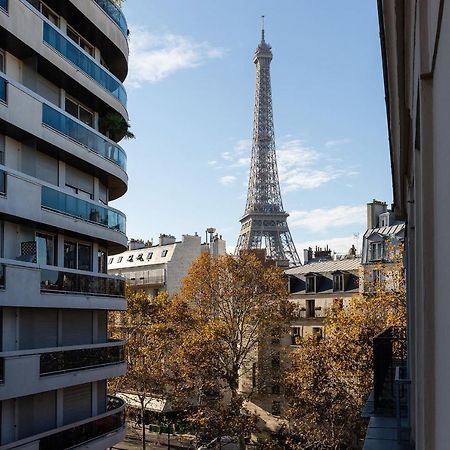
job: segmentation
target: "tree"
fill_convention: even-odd
[[[109,388],[114,392],[121,392],[126,397],[128,393],[131,397],[138,398],[140,405],[140,419],[142,426],[142,448],[145,449],[145,413],[150,399],[156,395],[165,395],[166,381],[170,378],[169,367],[166,363],[167,357],[173,349],[173,342],[167,334],[167,329],[163,330],[161,326],[161,319],[167,307],[169,300],[167,295],[163,293],[151,300],[143,291],[134,291],[127,287],[126,292],[128,311],[111,313],[109,317],[110,329],[113,338],[127,339],[127,359],[128,367],[127,372],[124,376],[111,380]]]
[[[274,327],[281,329],[289,323],[291,307],[287,297],[287,283],[281,270],[275,267],[266,268],[252,252],[243,252],[239,258],[224,256],[214,258],[207,254],[202,254],[193,264],[174,303],[179,308],[182,304],[186,320],[181,323],[174,323],[172,327],[179,327],[181,345],[177,357],[178,378],[182,380],[196,396],[198,411],[191,419],[196,424],[220,434],[225,431],[243,437],[255,423],[254,417],[243,414],[242,407],[245,399],[253,394],[240,395],[239,384],[241,378],[247,376],[251,369],[255,352],[266,343]],[[209,400],[215,396],[217,401]]]
[[[405,287],[401,252],[395,255],[393,263],[377,265],[378,277],[372,280],[364,279],[364,293],[351,299],[350,306],[342,309],[334,307],[325,320],[325,339],[320,340],[312,337],[303,341],[297,351],[292,354],[292,367],[286,379],[289,392],[290,408],[289,413],[294,437],[291,441],[292,448],[318,450],[345,449],[360,449],[360,439],[364,437],[365,424],[361,417],[361,410],[373,386],[372,368],[373,360],[372,339],[389,326],[406,326],[406,314]]]

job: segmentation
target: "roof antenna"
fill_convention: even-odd
[[[264,22],[265,16],[263,15],[261,16],[262,30],[262,42],[265,42],[265,37]]]

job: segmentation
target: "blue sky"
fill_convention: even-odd
[[[376,2],[356,0],[337,1],[333,0],[231,0],[223,1],[199,0],[127,0],[123,6],[130,28],[130,71],[127,82],[129,114],[136,140],[121,142],[128,155],[129,191],[123,198],[112,203],[127,214],[127,233],[130,237],[156,240],[160,233],[170,233],[178,236],[197,232],[203,236],[206,227],[215,226],[231,247],[235,245],[245,204],[252,130],[255,72],[252,56],[260,38],[260,15],[266,15],[266,39],[272,46],[274,56],[271,67],[274,120],[281,185],[285,209],[292,215],[288,220],[299,254],[306,245],[329,243],[332,249],[340,253],[347,250],[354,241],[354,234],[363,232],[365,227],[365,204],[375,198],[391,202],[392,198]]]

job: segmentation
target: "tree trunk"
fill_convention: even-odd
[[[145,420],[145,413],[144,400],[141,400],[141,414],[142,434],[142,449],[145,450],[146,448],[146,439]]]

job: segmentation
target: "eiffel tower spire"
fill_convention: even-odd
[[[235,254],[239,254],[240,250],[265,248],[268,256],[278,261],[279,265],[301,265],[300,261],[287,224],[288,214],[284,211],[279,183],[276,156],[273,120],[270,74],[270,64],[273,57],[271,47],[265,41],[264,16],[262,16],[262,24],[261,41],[256,49],[253,61],[256,66],[256,86],[252,144],[251,165],[246,206],[244,214],[240,220],[241,224],[241,229],[236,248]]]

